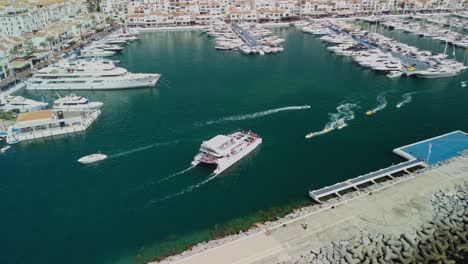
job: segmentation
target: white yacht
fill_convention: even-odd
[[[430,68],[428,69],[415,72],[416,76],[422,78],[436,78],[451,77],[457,75],[457,72],[451,69],[447,68],[436,69],[434,68]]]
[[[102,102],[93,102],[88,98],[82,96],[78,96],[74,94],[71,94],[64,97],[61,97],[55,101],[54,100],[53,108],[58,110],[69,111],[82,111],[95,110],[100,108],[103,104]]]
[[[240,49],[242,53],[247,54],[248,54],[252,53],[252,49],[250,47],[246,46],[242,46],[238,49]]]
[[[123,46],[122,48],[121,46],[114,44],[96,43],[91,46],[94,48],[96,48],[101,49],[105,51],[119,52],[123,50]]]
[[[395,78],[400,77],[403,73],[400,71],[390,71],[390,72],[388,75],[387,73],[387,77],[391,78]]]
[[[103,39],[103,42],[107,44],[114,44],[123,45],[127,43],[127,41],[123,39],[117,38],[105,38],[107,39]]]
[[[81,53],[80,57],[84,58],[101,57],[107,57],[115,55],[115,52],[113,51],[107,51],[99,48],[91,47],[92,48],[85,49],[81,51]]]
[[[121,89],[148,87],[154,87],[159,78],[160,74],[129,73],[125,68],[116,67],[110,60],[79,60],[71,62],[65,60],[56,65],[44,68],[36,72],[27,82],[27,89],[32,90],[86,90],[93,89],[98,90]]]
[[[214,164],[218,167],[213,171],[217,175],[225,170],[248,154],[261,144],[262,140],[258,135],[251,132],[246,132],[240,131],[229,135],[218,135],[208,141],[204,141],[201,146],[199,154],[197,154],[192,162],[192,166],[196,166],[201,163],[208,164]]]
[[[98,154],[92,154],[87,156],[81,157],[83,158],[78,159],[78,162],[84,164],[88,164],[93,163],[107,159],[107,155],[96,153]]]
[[[7,96],[3,97],[4,96],[0,97],[0,109],[4,111],[28,112],[43,110],[48,104],[43,96],[43,101],[41,102],[36,101],[19,96]]]

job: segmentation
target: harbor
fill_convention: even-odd
[[[23,130],[25,138],[0,155],[2,171],[0,209],[7,212],[1,220],[7,239],[0,242],[7,253],[0,257],[1,262],[94,263],[148,263],[170,256],[165,262],[213,261],[218,264],[223,258],[233,262],[253,263],[290,261],[337,239],[344,239],[359,227],[380,231],[392,229],[396,233],[413,228],[413,211],[405,199],[424,200],[442,187],[460,183],[466,160],[461,156],[446,159],[440,145],[458,139],[450,137],[443,141],[422,141],[457,130],[468,131],[466,105],[468,90],[460,84],[468,78],[467,71],[462,71],[451,77],[429,80],[422,78],[390,78],[376,71],[365,69],[344,56],[335,56],[327,50],[328,45],[318,37],[303,33],[299,26],[268,28],[272,35],[282,39],[283,51],[275,56],[246,56],[240,51],[215,51],[216,40],[197,29],[175,31],[141,32],[136,40],[126,42],[122,50],[108,57],[88,63],[103,71],[160,74],[155,85],[132,89],[47,90],[43,89],[22,89],[10,95],[34,101],[42,106],[44,96],[48,105],[42,111],[58,115],[54,107],[64,97],[87,99],[92,103],[101,102],[99,117],[83,131],[31,140],[29,133],[43,133],[29,128]],[[241,129],[257,132],[263,142],[255,150],[216,176],[212,166],[190,166],[203,143],[219,135],[229,135]],[[403,33],[401,39],[391,36],[400,43],[437,54],[443,54],[444,45],[431,39]],[[318,198],[319,203],[310,198],[309,191],[348,182],[350,178],[357,188],[346,188]],[[108,157],[101,162],[85,165],[77,161],[93,153],[103,153]],[[71,123],[89,120],[76,117],[82,110],[67,110],[62,110]],[[427,208],[416,212],[429,219],[428,201],[413,206]],[[391,151],[400,145],[410,156],[402,158]],[[383,25],[378,25],[380,35],[391,38]],[[311,131],[323,132],[306,140],[303,136]],[[461,50],[457,47],[457,62],[462,62]],[[7,124],[14,126],[22,112]],[[429,142],[433,153],[427,158]],[[414,149],[406,144],[421,143]],[[186,250],[193,247],[195,257]],[[249,25],[244,31],[254,32]],[[334,128],[324,133],[324,127]]]
[[[319,36],[321,40],[337,46],[327,48],[338,55],[352,57],[360,66],[369,67],[379,72],[390,73],[386,76],[393,78],[398,77],[404,74],[407,76],[416,76],[422,78],[436,78],[451,77],[467,69],[465,65],[467,53],[466,53],[462,64],[454,59],[446,59],[447,43],[443,54],[434,54],[428,51],[421,51],[414,47],[394,40],[386,37],[375,32],[370,32],[363,30],[358,26],[346,22],[330,20],[324,22],[311,24],[302,28],[303,32]]]

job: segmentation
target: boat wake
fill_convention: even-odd
[[[153,148],[157,147],[170,145],[175,144],[176,144],[180,141],[176,140],[173,140],[175,141],[161,142],[152,144],[145,146],[140,147],[130,150],[118,153],[112,154],[108,156],[108,159],[118,158],[124,156],[125,156],[138,152]]]
[[[196,184],[191,185],[180,191],[172,194],[170,194],[159,199],[155,200],[151,200],[146,204],[145,208],[162,202],[168,200],[185,194],[192,191],[197,188],[198,188],[207,183],[213,180],[217,175],[213,173],[211,174],[210,174],[208,178],[201,182]]]
[[[396,108],[399,108],[412,101],[412,94],[414,93],[409,93],[402,95],[402,101],[399,102],[396,106]]]
[[[306,135],[306,138],[310,138],[328,133],[336,129],[341,129],[347,126],[347,121],[353,120],[355,117],[353,110],[360,107],[357,104],[347,103],[341,105],[337,107],[337,113],[329,113],[330,120],[321,131],[316,132],[312,132]]]
[[[168,176],[157,181],[157,183],[160,183],[168,180],[172,178],[183,174],[189,171],[195,167],[191,166],[183,170],[172,174]]]
[[[379,105],[373,109],[366,112],[366,115],[371,115],[385,108],[386,108],[387,104],[386,98],[385,97],[383,93],[377,96],[377,100],[379,104]]]
[[[201,126],[205,126],[209,125],[222,123],[232,121],[237,121],[251,119],[257,118],[277,113],[279,112],[288,111],[300,110],[309,109],[310,107],[309,105],[306,105],[302,106],[291,106],[274,109],[258,112],[251,114],[239,115],[226,117],[216,120],[212,120],[208,121],[201,125]]]

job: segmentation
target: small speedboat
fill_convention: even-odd
[[[88,164],[104,160],[107,158],[107,155],[101,154],[90,154],[92,155],[85,156],[79,159],[78,158],[78,162],[82,163],[83,164]]]
[[[374,112],[370,110],[366,112],[366,115],[370,116],[370,115],[374,114]]]
[[[308,134],[304,137],[307,139],[308,139],[312,138],[313,134],[311,133]]]
[[[461,82],[461,87],[466,87],[467,85],[468,84],[464,81]]]
[[[9,148],[10,150],[11,146],[7,146],[9,145],[5,146],[1,148],[0,149],[0,153],[5,153]]]
[[[400,71],[390,71],[390,72],[387,76],[387,77],[392,78],[400,77],[402,74],[402,72]]]

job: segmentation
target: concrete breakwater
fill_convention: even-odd
[[[347,240],[341,240],[333,243],[329,246],[311,250],[309,254],[298,257],[293,263],[363,263],[402,263],[406,264],[413,263],[466,263],[468,256],[468,183],[464,183],[450,188],[440,190],[434,194],[431,201],[434,212],[433,219],[425,223],[413,233],[404,233],[399,236],[380,234],[370,234],[364,231],[359,235]]]

